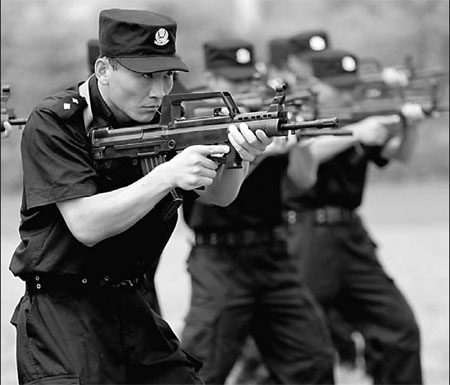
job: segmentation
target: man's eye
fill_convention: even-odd
[[[166,74],[167,77],[173,77],[175,73],[175,71],[167,71]]]
[[[143,73],[142,76],[144,79],[151,79],[153,78],[153,74],[151,73]]]

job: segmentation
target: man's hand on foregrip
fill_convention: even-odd
[[[228,138],[231,144],[243,160],[251,162],[259,155],[264,152],[267,146],[272,142],[272,138],[270,138],[261,130],[256,130],[256,132],[251,131],[246,123],[240,123],[238,127],[234,124],[229,125],[229,131]]]
[[[402,106],[401,111],[401,113],[403,116],[407,125],[410,125],[417,124],[421,121],[426,117],[423,109],[419,104],[413,103],[406,103]]]

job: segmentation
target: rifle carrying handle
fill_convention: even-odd
[[[211,99],[221,99],[224,107],[228,108],[231,117],[240,112],[234,100],[229,92],[210,91],[208,92],[197,92],[177,94],[169,94],[164,96],[162,102],[160,123],[164,125],[170,125],[175,120],[181,118],[181,103],[184,102],[201,101]]]
[[[174,188],[157,204],[161,209],[162,216],[163,220],[168,220],[174,216],[179,208],[183,202],[182,190],[179,188]],[[164,156],[161,155],[153,157],[147,158],[143,158],[140,160],[142,171],[145,175],[151,171],[157,166],[165,162]]]

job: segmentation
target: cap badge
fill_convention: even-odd
[[[164,28],[160,28],[155,34],[155,38],[154,43],[159,46],[163,46],[167,44],[169,41],[169,35],[168,31]]]
[[[309,41],[310,46],[312,50],[316,51],[320,51],[325,49],[326,47],[326,42],[324,38],[320,36],[312,36]]]
[[[236,61],[241,64],[246,64],[250,62],[251,60],[251,55],[249,50],[245,48],[241,48],[236,51]]]
[[[349,56],[344,56],[342,59],[341,64],[343,69],[348,72],[352,72],[356,70],[356,61],[353,57]]]

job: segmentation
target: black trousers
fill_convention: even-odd
[[[182,335],[182,347],[205,363],[199,373],[206,384],[223,384],[240,354],[248,335],[252,336],[269,371],[272,382],[284,384],[334,384],[333,371],[334,355],[332,345],[321,312],[309,291],[299,282],[299,273],[295,259],[287,255],[285,241],[270,245],[262,243],[258,244],[235,246],[218,245],[214,246],[203,245],[194,247],[191,252],[188,263],[188,269],[191,276],[192,288],[191,304]]]
[[[371,239],[358,216],[346,223],[331,225],[316,223],[312,212],[302,212],[296,224],[291,225],[289,232],[289,252],[298,256],[304,279],[325,311],[336,309],[349,324],[363,335],[366,343],[366,364],[368,373],[373,377],[375,384],[422,384],[422,375],[420,357],[420,334],[416,320],[411,308],[391,277],[385,272],[376,255],[376,245]]]
[[[27,291],[18,305],[11,321],[17,330],[17,359],[19,384],[78,384],[202,384],[196,373],[200,366],[199,362],[182,350],[176,337],[168,325],[150,306],[147,290],[134,287],[102,288],[78,292],[73,287],[69,290],[59,289],[45,290],[43,285],[41,294]]]

